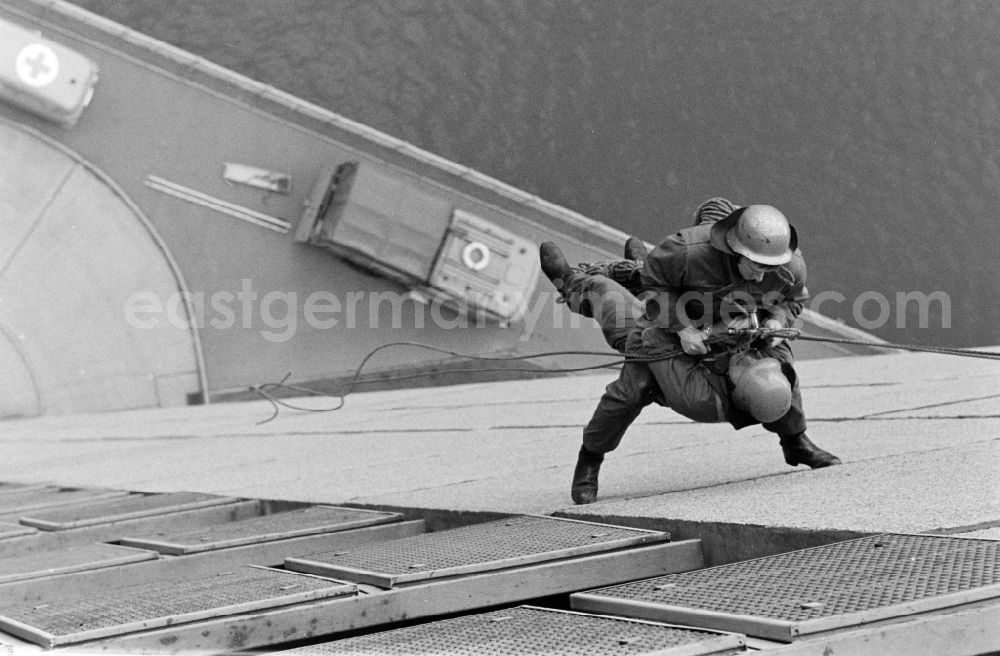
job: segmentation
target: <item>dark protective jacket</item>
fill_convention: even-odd
[[[644,317],[638,321],[641,331],[638,345],[632,337],[634,348],[650,353],[679,348],[679,340],[675,333],[688,325],[700,327],[727,323],[753,309],[761,321],[773,318],[790,328],[808,299],[805,262],[797,249],[789,263],[766,273],[760,282],[744,280],[738,269],[739,256],[716,248],[710,241],[711,224],[706,223],[671,234],[648,254],[641,276],[645,306]],[[731,402],[732,384],[728,376],[729,353],[724,343],[708,356],[682,356],[648,365],[660,388],[665,404],[695,421],[729,421],[736,429],[758,422]],[[776,358],[792,385],[792,407],[784,417],[763,427],[782,436],[804,432],[806,426],[798,380],[793,368],[794,357],[788,342],[784,341],[775,347],[760,347],[760,354]]]
[[[786,327],[791,326],[808,299],[806,285],[806,267],[800,252],[796,249],[790,262],[776,270],[767,272],[761,282],[744,280],[738,269],[739,256],[721,251],[710,243],[711,224],[701,224],[670,235],[649,253],[641,275],[647,318],[651,323],[674,333],[688,325],[705,326],[733,319],[743,314],[742,308],[757,310],[760,319],[775,318]]]

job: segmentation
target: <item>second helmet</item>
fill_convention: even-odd
[[[786,414],[791,407],[792,389],[790,382],[781,369],[781,364],[777,359],[768,357],[760,358],[748,353],[733,356],[730,361],[729,376],[734,386],[732,398],[735,405],[762,423],[774,422]]]

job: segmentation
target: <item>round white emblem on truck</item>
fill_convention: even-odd
[[[27,85],[34,87],[42,87],[50,84],[58,78],[59,68],[59,60],[52,48],[42,43],[32,43],[25,46],[18,52],[15,62],[15,68],[18,78]]]
[[[484,269],[488,266],[490,259],[490,250],[488,246],[482,242],[474,241],[466,245],[462,251],[462,262],[470,269],[476,271],[480,271]]]

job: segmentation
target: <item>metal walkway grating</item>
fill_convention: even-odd
[[[612,612],[741,632],[760,637],[788,641],[799,635],[1000,597],[1000,541],[931,536],[894,534],[875,536],[706,569],[655,578],[573,595],[573,608],[601,612]]]
[[[403,583],[433,578],[493,570],[616,549],[641,544],[669,540],[666,533],[539,516],[527,515],[361,546],[350,550],[324,552],[304,557],[289,558],[284,562],[287,569],[371,584],[387,588]]]
[[[66,490],[50,487],[41,487],[12,490],[0,495],[0,515],[14,515],[30,511],[36,511],[40,509],[47,509],[74,504],[91,502],[102,499],[119,498],[126,496],[126,492],[117,491],[84,489],[76,490]]]
[[[45,647],[53,647],[211,618],[258,611],[308,601],[354,594],[357,588],[351,584],[248,565],[226,573],[190,580],[138,585],[104,591],[96,598],[65,600],[31,606],[0,608],[0,630]]]
[[[24,484],[0,482],[0,496],[12,492],[21,492],[34,489],[39,489],[45,487],[45,486],[38,484]]]
[[[26,555],[0,558],[0,584],[52,575],[71,573],[149,560],[157,558],[155,552],[101,543],[94,543],[67,549],[48,551],[36,551]]]
[[[746,643],[743,636],[642,621],[523,606],[504,610],[441,621],[278,652],[290,656],[330,656],[371,654],[385,656],[437,655],[462,656],[527,656],[537,654],[549,656],[681,655],[690,656],[713,654],[740,649]]]
[[[0,522],[0,540],[8,538],[23,536],[38,532],[34,528],[12,523],[4,522]]]
[[[174,534],[164,533],[153,536],[140,536],[123,538],[120,543],[130,546],[152,549],[164,554],[179,555],[260,543],[264,542],[345,530],[398,521],[402,518],[402,514],[326,506],[316,506],[237,521]]]
[[[36,511],[20,517],[21,523],[50,531],[64,530],[109,523],[232,503],[238,501],[232,498],[200,493],[180,492],[164,494],[135,494],[77,505]]]

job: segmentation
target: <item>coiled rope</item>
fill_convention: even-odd
[[[278,416],[281,407],[304,412],[332,412],[342,408],[348,395],[358,386],[363,384],[393,382],[426,377],[440,372],[426,371],[366,380],[360,380],[366,365],[377,353],[390,348],[405,347],[418,348],[471,361],[496,361],[511,362],[561,356],[581,356],[611,358],[608,362],[584,366],[543,369],[524,367],[492,367],[455,370],[462,373],[522,372],[551,374],[570,373],[617,367],[629,362],[650,363],[669,359],[685,353],[679,348],[661,351],[651,354],[623,354],[616,352],[581,350],[550,351],[516,356],[490,356],[467,354],[416,342],[401,341],[386,343],[371,350],[361,361],[350,380],[336,393],[329,393],[287,383],[290,372],[277,382],[249,386],[248,390],[269,401],[273,411],[270,417],[256,423],[261,424],[270,422]],[[728,335],[713,336],[705,340],[707,344],[731,342],[734,337],[740,338],[742,342],[764,340],[775,338],[833,343],[840,344],[933,353],[956,356],[1000,360],[1000,352],[897,344],[864,340],[804,335],[797,329],[776,329],[756,328],[731,330]],[[336,399],[336,405],[326,408],[313,408],[294,405],[277,397],[272,393],[278,390],[288,390],[305,395]]]

